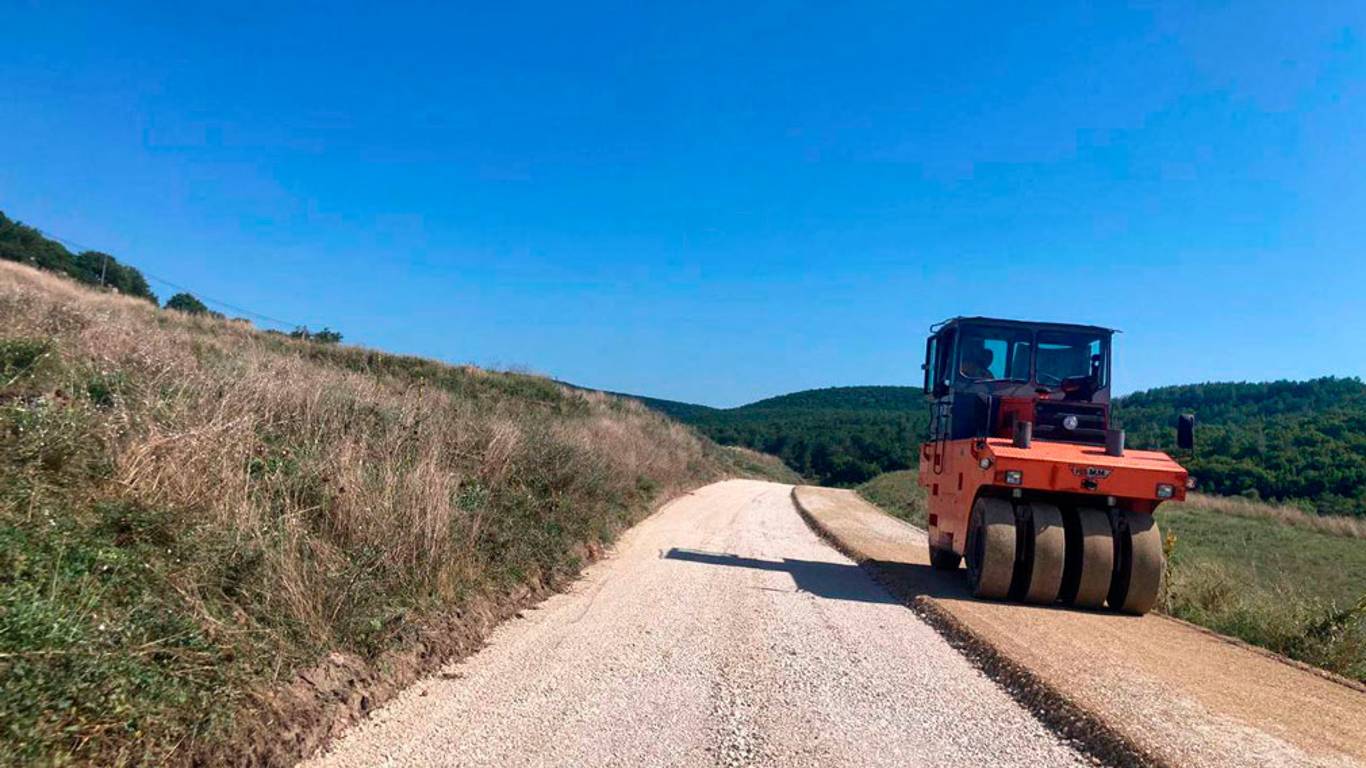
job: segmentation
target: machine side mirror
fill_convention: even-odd
[[[1184,450],[1193,450],[1195,443],[1194,437],[1195,423],[1195,416],[1192,414],[1182,414],[1178,416],[1177,425],[1177,447]]]

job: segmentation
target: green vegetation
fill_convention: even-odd
[[[1349,518],[1330,518],[1307,515],[1295,508],[1283,508],[1249,501],[1193,495],[1186,503],[1166,503],[1159,510],[1157,518],[1169,550],[1168,573],[1160,608],[1166,613],[1357,680],[1366,681],[1366,522]],[[918,526],[925,526],[925,497],[913,471],[886,473],[858,487],[859,493],[879,507]]]
[[[1170,449],[1174,442],[1173,423],[1178,412],[1194,412],[1198,419],[1196,457],[1187,464],[1207,492],[1261,499],[1302,502],[1322,514],[1366,516],[1366,385],[1356,378],[1327,378],[1298,382],[1200,384],[1156,389],[1130,395],[1116,401],[1115,420],[1126,429],[1130,446]]]
[[[142,298],[156,304],[157,300],[144,277],[137,269],[120,263],[113,257],[97,251],[89,251],[73,254],[58,242],[48,239],[38,230],[11,219],[0,212],[0,259],[18,262],[65,275],[87,285],[107,285],[126,295]]]
[[[1366,546],[1361,538],[1284,523],[1272,510],[1264,517],[1240,517],[1221,511],[1219,501],[1196,497],[1191,503],[1163,505],[1157,518],[1171,549],[1163,606],[1166,613],[1366,683]]]
[[[325,344],[339,344],[343,337],[341,333],[326,327],[319,331],[314,332],[305,327],[299,327],[289,333],[291,338]]]
[[[667,495],[731,474],[782,473],[769,459],[703,442],[690,430],[627,400],[565,388],[540,377],[498,373],[257,332],[242,324],[157,310],[148,302],[94,292],[23,266],[0,263],[0,764],[77,764],[111,765],[289,761],[297,743],[270,730],[328,722],[326,713],[275,710],[271,694],[335,653],[382,677],[394,654],[409,649],[434,663],[458,642],[456,629],[533,590],[570,577],[604,543]],[[242,751],[244,745],[284,751],[267,756]]]
[[[224,317],[220,313],[212,312],[201,300],[189,293],[181,292],[172,296],[164,305],[165,309],[178,311],[193,315],[202,315],[218,317]]]
[[[1196,457],[1181,457],[1207,492],[1294,503],[1321,514],[1366,516],[1366,384],[1355,378],[1323,378],[1310,381],[1257,384],[1205,384],[1155,389],[1118,398],[1114,404],[1115,423],[1126,428],[1129,446],[1172,450],[1175,439],[1174,423],[1179,413],[1194,412],[1199,420]],[[883,473],[915,467],[915,449],[926,430],[928,407],[920,389],[911,387],[844,387],[794,393],[729,410],[643,398],[646,404],[694,426],[719,443],[747,447],[778,456],[812,482],[853,487]]]
[[[781,458],[788,466],[810,480],[827,485],[853,486],[884,472],[910,468],[915,446],[923,437],[928,409],[919,390],[906,387],[843,387],[788,394],[728,410],[647,398],[641,400],[647,405],[691,425],[722,445],[739,445]]]
[[[130,266],[121,264],[113,257],[102,252],[88,251],[73,255],[60,243],[46,237],[38,230],[8,218],[0,212],[0,259],[17,262],[64,275],[86,285],[110,287],[123,294],[149,300],[153,305],[159,302],[140,271]],[[179,292],[167,301],[164,308],[188,314],[223,319],[224,315],[211,309],[191,293]],[[292,338],[326,344],[340,343],[343,337],[341,333],[326,327],[319,331],[311,331],[305,326],[300,326],[286,334]]]
[[[737,473],[743,476],[789,484],[800,484],[802,478],[776,457],[736,446],[721,447],[726,453],[730,464],[736,469]]]
[[[927,508],[925,491],[918,483],[917,470],[902,470],[879,475],[857,487],[858,493],[874,504],[893,515],[922,528],[927,527]]]

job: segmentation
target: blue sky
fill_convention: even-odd
[[[530,369],[584,385],[725,406],[818,385],[917,383],[926,326],[954,314],[981,314],[1094,323],[1121,328],[1115,374],[1121,392],[1176,382],[1366,374],[1366,10],[1343,3],[1040,4],[1034,9],[997,4],[593,3],[213,5],[30,3],[9,6],[0,58],[0,210],[58,236],[112,253],[159,276],[276,318],[342,330],[350,342],[459,362]]]

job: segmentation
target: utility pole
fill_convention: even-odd
[[[100,283],[103,288],[105,284],[109,255],[107,254],[103,254],[103,258],[101,274],[101,280]]]

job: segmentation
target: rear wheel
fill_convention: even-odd
[[[936,570],[949,571],[957,570],[963,557],[951,549],[940,548],[930,545],[929,549],[931,566]]]
[[[1158,527],[1151,514],[1131,513],[1126,512],[1119,516],[1114,534],[1117,556],[1114,576],[1108,598],[1110,608],[1124,612],[1141,615],[1151,610],[1159,594],[1164,566],[1161,537]]]
[[[967,574],[972,593],[977,597],[999,599],[1007,597],[1010,591],[1016,555],[1016,529],[1014,512],[1010,502],[998,499],[984,498],[975,502],[972,512],[967,543]]]
[[[1082,507],[1067,516],[1066,551],[1060,598],[1064,601],[1078,607],[1096,608],[1103,605],[1109,594],[1114,566],[1115,543],[1108,514],[1104,510]]]
[[[1024,596],[1024,601],[1041,604],[1051,604],[1058,599],[1064,569],[1066,540],[1062,513],[1057,506],[1045,503],[1030,503],[1029,523],[1032,533],[1032,547],[1028,586]]]

